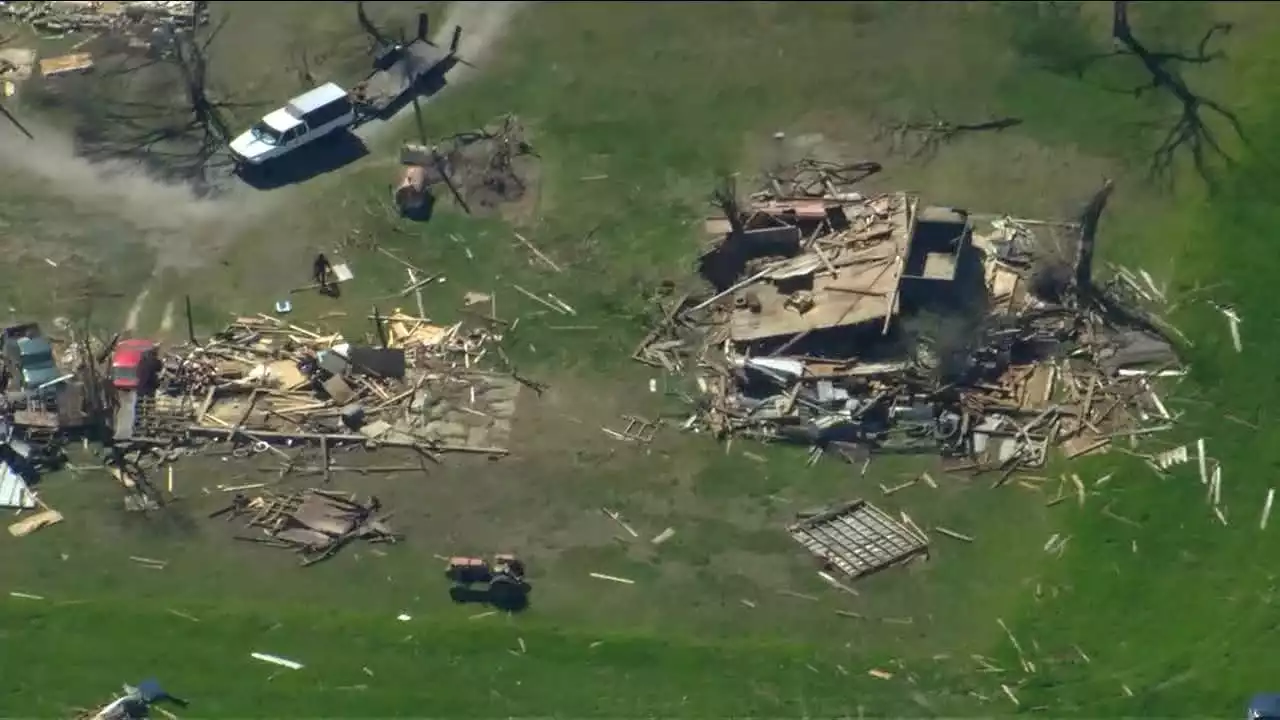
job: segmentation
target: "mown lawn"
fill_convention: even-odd
[[[1223,461],[1227,527],[1214,518],[1191,466],[1166,481],[1119,453],[1076,468],[1086,478],[1115,474],[1082,508],[991,494],[981,482],[923,510],[937,518],[964,517],[981,540],[970,548],[941,547],[924,579],[878,578],[865,586],[863,603],[902,602],[920,622],[893,634],[834,617],[827,622],[737,609],[733,594],[705,597],[682,618],[679,598],[645,599],[645,585],[627,602],[567,574],[545,580],[580,594],[581,621],[570,598],[497,624],[434,606],[407,624],[394,621],[396,598],[339,591],[336,599],[255,589],[263,574],[187,581],[179,574],[101,589],[106,572],[70,577],[75,562],[55,563],[56,551],[0,543],[1,576],[25,592],[50,588],[48,603],[0,598],[0,668],[9,679],[0,709],[38,714],[89,702],[121,681],[157,674],[201,716],[459,716],[992,715],[1019,710],[999,690],[1006,683],[1026,709],[1081,716],[1196,716],[1238,713],[1247,695],[1268,688],[1275,577],[1257,517],[1280,454],[1267,414],[1280,392],[1269,362],[1279,349],[1270,297],[1280,268],[1270,237],[1280,222],[1273,158],[1280,152],[1280,96],[1269,79],[1279,70],[1273,5],[1140,3],[1133,10],[1136,31],[1153,46],[1190,48],[1212,18],[1236,20],[1223,60],[1187,71],[1190,83],[1240,113],[1250,142],[1223,142],[1235,158],[1211,196],[1186,172],[1172,191],[1156,191],[1144,181],[1146,157],[1174,116],[1158,94],[1116,92],[1142,79],[1131,59],[1115,58],[1081,78],[1066,68],[1083,51],[1109,49],[1104,5],[1042,4],[727,4],[550,4],[527,10],[481,78],[428,105],[429,132],[440,135],[512,110],[532,125],[543,163],[540,205],[522,231],[567,268],[558,275],[535,269],[501,224],[442,215],[424,228],[397,223],[376,213],[394,165],[372,163],[323,182],[311,213],[270,229],[271,237],[337,237],[359,226],[421,265],[445,271],[450,281],[430,294],[431,311],[447,317],[465,290],[519,285],[564,297],[597,332],[556,332],[511,291],[498,289],[509,312],[523,311],[520,360],[539,372],[575,373],[586,384],[607,373],[642,388],[644,377],[623,360],[641,331],[651,286],[687,270],[704,195],[718,171],[758,169],[773,131],[815,135],[857,157],[883,151],[867,139],[885,118],[939,114],[961,120],[1009,113],[1026,119],[1014,135],[960,140],[927,165],[890,157],[879,186],[918,188],[943,203],[1040,216],[1071,213],[1105,173],[1120,184],[1102,233],[1105,256],[1145,267],[1184,298],[1171,317],[1192,339],[1193,378],[1168,394],[1184,415],[1181,440],[1205,437],[1211,454]],[[836,469],[789,474],[799,460],[777,452],[763,481],[748,464],[704,460],[697,481],[704,496],[725,503],[746,485],[759,493],[810,480],[833,494],[867,492]],[[279,266],[239,258],[230,292],[200,291],[204,305],[229,294],[247,306]],[[1222,317],[1201,299],[1232,304],[1244,318],[1245,352],[1232,351]],[[308,669],[274,674],[246,658],[254,649],[298,658]],[[357,257],[361,277],[399,285],[398,269],[380,256]],[[636,465],[636,473],[673,473],[696,452],[684,446],[665,461]],[[996,618],[1004,618],[1036,668],[1025,674]],[[1073,538],[1061,559],[1039,551],[1053,531]],[[696,627],[718,605],[742,627]],[[979,673],[971,652],[993,657],[1005,673]],[[51,545],[59,532],[76,533],[75,520],[25,543]],[[384,292],[371,282],[352,291],[354,306]],[[643,608],[648,602],[671,614],[668,627]],[[344,579],[336,574],[305,580],[309,588]],[[895,673],[888,682],[865,675],[870,666]],[[423,577],[437,573],[435,561],[422,558]],[[448,236],[466,238],[473,261]],[[260,242],[258,258],[282,256]]]

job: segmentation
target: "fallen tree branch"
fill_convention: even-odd
[[[927,122],[900,122],[890,123],[885,129],[889,134],[891,147],[896,151],[914,143],[915,149],[909,154],[913,159],[922,158],[932,158],[940,148],[965,134],[984,132],[997,132],[1021,125],[1022,119],[1013,117],[1003,117],[972,123],[957,123],[937,117],[935,112],[935,119]]]

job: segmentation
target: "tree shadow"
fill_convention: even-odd
[[[1128,13],[1129,0],[1116,0],[1113,4],[1112,39],[1119,46],[1111,51],[1092,53],[1081,57],[1069,65],[1069,71],[1082,80],[1100,64],[1118,57],[1136,58],[1145,77],[1140,83],[1123,86],[1098,86],[1107,91],[1139,98],[1155,92],[1177,103],[1178,115],[1172,126],[1166,128],[1160,142],[1151,152],[1147,167],[1149,179],[1164,184],[1172,184],[1174,162],[1181,153],[1188,154],[1195,172],[1212,189],[1217,185],[1211,160],[1215,159],[1228,165],[1233,164],[1233,158],[1223,149],[1211,124],[1210,115],[1224,120],[1238,139],[1247,145],[1248,141],[1242,125],[1235,113],[1220,103],[1195,91],[1183,75],[1185,66],[1203,66],[1226,58],[1225,51],[1210,48],[1218,37],[1231,33],[1232,27],[1229,23],[1214,23],[1204,31],[1192,51],[1153,50],[1137,37],[1133,30]]]
[[[171,29],[157,35],[143,54],[116,36],[103,36],[91,46],[97,62],[94,72],[85,76],[44,79],[35,84],[34,100],[48,110],[69,118],[76,151],[92,161],[124,160],[140,163],[148,173],[161,179],[189,183],[199,192],[214,192],[218,178],[226,175],[232,164],[224,151],[231,136],[229,117],[236,110],[261,107],[261,103],[234,101],[210,84],[210,48],[230,19],[226,14],[212,29],[203,30],[196,21],[207,3],[194,2],[190,29]]]
[[[520,612],[528,608],[530,588],[527,583],[494,583],[487,587],[479,587],[456,585],[450,588],[450,598],[457,604],[484,604],[508,612]]]

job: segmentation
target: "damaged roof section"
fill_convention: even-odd
[[[822,198],[755,197],[736,217],[707,220],[706,230],[716,234],[717,244],[701,258],[701,273],[721,291],[710,303],[729,298],[728,339],[737,344],[763,343],[848,327],[871,326],[885,334],[904,306],[908,307],[951,294],[971,249],[971,227],[966,213],[948,208],[922,206],[919,196],[899,191],[867,197],[854,193],[838,193]]]
[[[748,342],[882,320],[894,313],[904,260],[908,252],[911,197],[897,193],[854,205],[839,203],[822,208],[822,213],[805,214],[804,203],[771,202],[758,204],[751,216],[789,229],[798,242],[807,220],[830,227],[833,223],[848,224],[851,216],[856,225],[826,236],[823,243],[810,242],[807,251],[770,264],[733,293],[733,309],[730,321],[730,338],[736,342]],[[731,235],[725,243],[738,242]]]

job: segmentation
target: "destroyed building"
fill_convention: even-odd
[[[674,373],[691,373],[697,385],[695,409],[683,427],[708,429],[718,436],[741,435],[808,444],[816,457],[828,451],[862,463],[869,452],[937,452],[976,472],[1040,466],[1051,443],[1073,441],[1072,452],[1097,449],[1155,418],[1170,419],[1142,370],[1124,376],[1122,368],[1177,363],[1173,347],[1135,298],[1111,287],[1079,289],[1059,298],[1038,293],[1035,261],[1078,239],[1082,223],[1020,220],[930,205],[912,192],[864,194],[838,182],[839,170],[810,162],[808,190],[783,189],[777,181],[742,203],[719,192],[714,201],[724,215],[705,222],[714,244],[700,257],[699,272],[713,289],[685,295],[664,308],[661,320],[636,351],[637,360]]]

